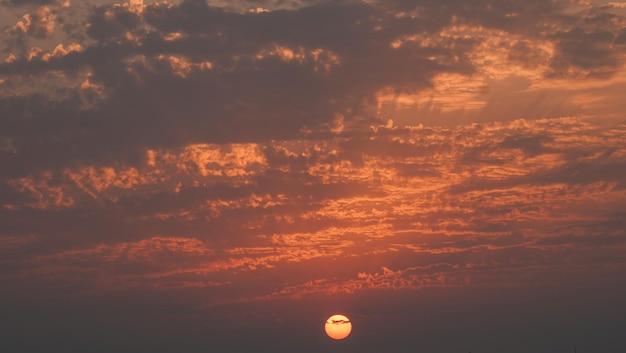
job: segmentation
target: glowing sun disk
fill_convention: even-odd
[[[346,338],[351,332],[352,328],[352,324],[350,320],[346,316],[337,314],[332,316],[326,320],[325,325],[325,331],[328,336],[336,340],[340,340]]]

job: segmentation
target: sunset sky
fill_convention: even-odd
[[[0,351],[5,352],[182,352],[518,353],[621,352],[626,344],[626,2],[587,0],[173,0],[116,2],[105,0],[0,0]],[[346,340],[334,341],[325,335],[324,321],[334,313],[350,317],[353,331]]]

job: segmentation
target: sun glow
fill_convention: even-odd
[[[326,320],[325,325],[325,331],[328,336],[336,340],[340,340],[345,338],[351,334],[352,328],[352,324],[349,318],[345,317],[347,316],[337,314],[332,316]]]

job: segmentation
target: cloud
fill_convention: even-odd
[[[141,162],[130,168],[124,164],[92,165],[64,169],[62,173],[32,173],[28,177],[12,179],[3,192],[12,197],[3,202],[4,240],[10,250],[12,268],[20,269],[10,280],[41,281],[42,276],[101,290],[140,288],[147,290],[169,290],[192,287],[216,290],[213,303],[291,298],[360,291],[489,285],[528,285],[559,280],[560,270],[573,267],[589,270],[619,268],[625,239],[620,215],[626,196],[620,174],[626,152],[623,146],[624,124],[606,126],[591,119],[562,118],[476,124],[454,127],[396,127],[391,124],[360,134],[334,134],[323,140],[279,140],[240,144],[190,144],[183,148],[147,150]],[[267,280],[250,294],[246,282],[251,274]]]
[[[233,351],[264,346],[283,352],[305,342],[311,352],[328,349],[312,335],[331,311],[347,312],[355,324],[352,343],[362,351],[391,350],[371,343],[381,338],[399,352],[413,344],[441,349],[441,339],[462,331],[452,352],[492,331],[511,343],[511,332],[532,337],[526,329],[550,316],[551,337],[565,337],[572,332],[601,332],[588,341],[607,343],[624,291],[626,132],[623,109],[626,21],[620,3],[523,0],[434,1],[200,0],[111,2],[1,1],[0,12],[0,166],[0,311],[8,313],[8,335],[25,351],[58,346],[60,336],[69,350],[86,351],[107,332],[107,345],[149,351],[211,346]],[[488,314],[484,331],[471,331],[476,313]],[[501,324],[519,316],[519,330]],[[507,347],[482,347],[482,351],[507,351]],[[153,342],[136,349],[141,340]]]
[[[7,0],[0,2],[0,4],[6,5],[17,6],[33,5],[34,4],[41,5],[45,5],[50,4],[56,2],[55,0]]]
[[[529,72],[535,80],[541,77],[547,60],[553,61],[549,69],[556,73],[578,68],[593,72],[614,72],[620,61],[608,44],[613,29],[589,31],[589,61],[583,62],[584,53],[569,48],[568,40],[578,32],[587,33],[586,24],[552,36],[542,36],[537,32],[520,32],[518,28],[507,25],[522,6],[515,3],[499,4],[488,17],[484,15],[480,3],[464,9],[430,4],[412,12],[385,13],[405,4],[377,5],[363,3],[321,4],[285,11],[262,13],[239,13],[211,7],[202,2],[187,1],[177,5],[152,4],[139,14],[127,6],[111,5],[97,7],[88,19],[87,40],[75,51],[38,52],[2,65],[0,69],[7,77],[38,77],[45,82],[47,73],[58,72],[71,82],[61,101],[41,99],[39,94],[3,99],[7,115],[23,114],[27,104],[31,113],[57,123],[48,133],[64,143],[40,141],[46,150],[53,151],[59,165],[74,160],[99,159],[131,153],[140,154],[144,148],[180,146],[190,139],[199,143],[246,142],[293,136],[304,137],[303,132],[327,129],[340,113],[347,128],[366,125],[379,118],[371,109],[371,101],[384,92],[416,94],[433,86],[435,96],[430,100],[419,99],[413,104],[452,113],[461,104],[478,111],[485,107],[485,94],[492,83],[477,75],[488,68],[494,76],[493,61],[511,60],[538,71]],[[532,21],[547,20],[545,16],[556,16],[559,8],[536,3],[520,16],[529,19],[536,13],[545,13]],[[489,54],[511,37],[515,38],[508,59],[491,58]],[[19,119],[3,123],[8,131],[37,131],[29,122]],[[81,135],[65,129],[73,114],[81,123]],[[19,146],[33,146],[33,135],[25,133],[15,140]],[[436,8],[448,18],[444,21],[427,15]],[[522,47],[541,51],[537,56],[523,56]],[[466,89],[468,80],[476,81],[475,90],[459,92]],[[46,152],[22,149],[23,154],[30,156]],[[507,70],[493,77],[504,80],[511,72]],[[85,107],[85,95],[90,89],[92,95]],[[82,146],[80,153],[71,149],[76,143]],[[601,46],[595,37],[599,35],[606,39]],[[397,39],[405,44],[394,49]],[[492,38],[495,34],[503,38],[495,42]],[[489,17],[503,22],[486,22]],[[117,140],[114,147],[106,142]],[[156,101],[151,97],[168,97]]]
[[[81,295],[101,291],[173,292],[195,289],[205,305],[326,296],[330,294],[487,286],[525,286],[571,280],[579,270],[592,275],[623,269],[625,189],[622,176],[626,171],[621,91],[624,86],[624,18],[602,6],[586,5],[574,12],[566,2],[525,1],[241,2],[214,7],[203,1],[155,2],[139,8],[123,4],[89,5],[88,10],[60,9],[51,3],[13,9],[26,12],[4,30],[10,40],[3,44],[8,59],[0,63],[0,244],[3,257],[0,279],[21,288],[53,288],[55,292]]]

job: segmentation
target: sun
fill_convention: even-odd
[[[337,314],[327,319],[325,323],[325,331],[328,336],[336,340],[340,340],[345,338],[351,334],[352,328],[352,324],[349,318],[343,315]]]

